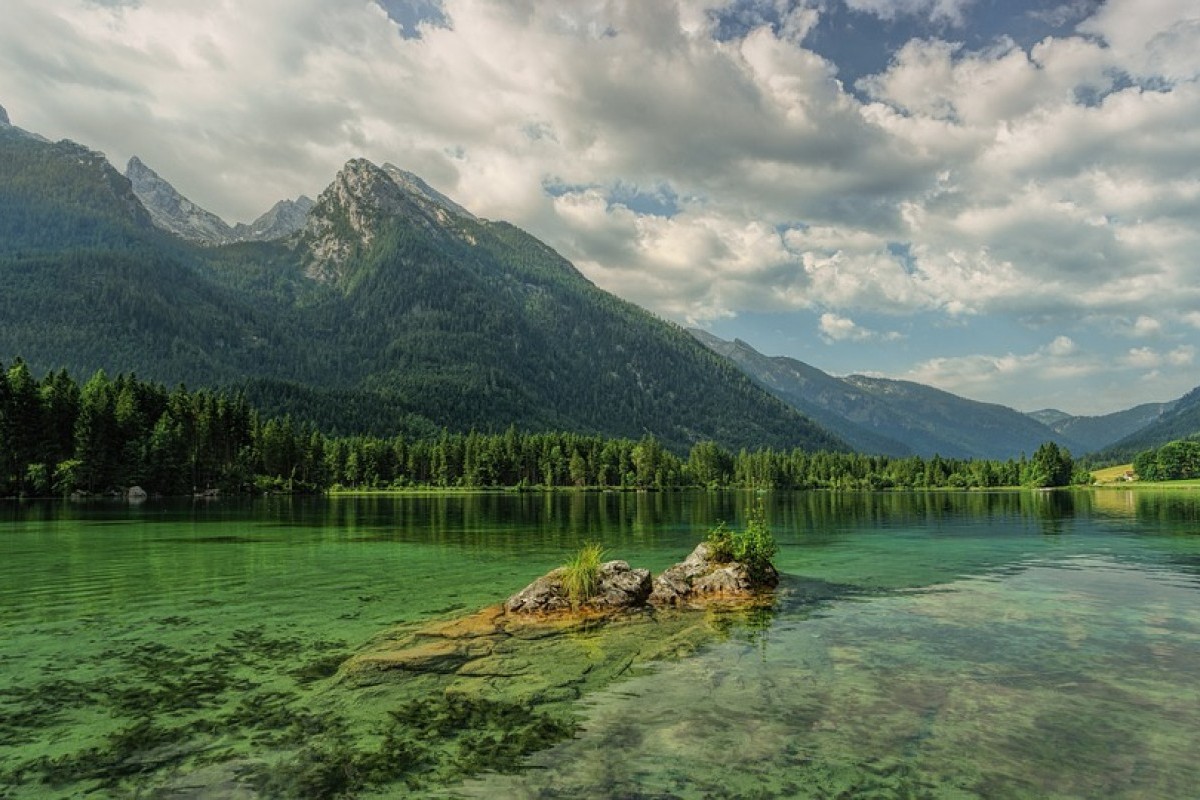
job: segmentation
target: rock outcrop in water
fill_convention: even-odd
[[[652,580],[648,570],[631,568],[626,561],[610,561],[601,565],[595,594],[576,609],[572,605],[562,581],[565,570],[560,568],[551,571],[509,598],[504,605],[505,612],[515,614],[540,614],[576,611],[586,613],[619,611],[653,606],[672,607],[700,605],[710,600],[745,598],[778,584],[778,575],[772,567],[765,575],[755,577],[746,564],[735,561],[722,562],[714,560],[709,545],[702,542],[682,561],[669,568]]]
[[[778,585],[778,573],[768,565],[766,574],[756,577],[747,565],[737,561],[722,562],[712,559],[710,546],[702,541],[685,560],[672,566],[659,575],[653,582],[653,589],[648,599],[652,606],[685,606],[721,598],[733,599],[747,596]]]
[[[446,691],[497,694],[523,702],[574,699],[586,683],[606,683],[626,671],[635,658],[651,659],[687,651],[712,635],[710,621],[715,616],[745,614],[773,606],[775,598],[768,590],[779,582],[774,570],[755,576],[744,563],[713,560],[708,544],[702,543],[685,559],[652,580],[649,570],[632,568],[626,561],[609,561],[600,566],[596,591],[588,601],[573,607],[562,581],[565,570],[558,567],[500,604],[458,618],[396,629],[341,665],[342,678],[365,686],[389,680],[388,675],[401,674]],[[579,646],[590,637],[600,637],[605,646]],[[707,608],[711,613],[695,614],[689,610]]]
[[[595,594],[580,606],[580,611],[605,611],[640,607],[645,605],[652,592],[652,582],[649,570],[631,568],[626,561],[614,560],[600,565]],[[546,613],[572,610],[572,605],[562,579],[566,569],[560,567],[541,577],[506,601],[504,608],[508,613]]]

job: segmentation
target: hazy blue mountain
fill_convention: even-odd
[[[1173,407],[1175,403],[1146,403],[1127,410],[1096,416],[1073,416],[1057,410],[1044,410],[1030,413],[1029,415],[1059,433],[1081,444],[1088,453],[1101,450],[1145,428],[1158,420]]]
[[[102,156],[72,143],[49,143],[18,134],[0,127],[0,340],[0,360],[22,354],[36,372],[63,366],[82,377],[99,368],[189,386],[237,384],[268,411],[294,413],[332,431],[397,431],[555,429],[637,438],[649,433],[678,450],[708,438],[730,447],[846,448],[846,444],[752,383],[734,365],[700,345],[684,330],[596,288],[553,249],[512,225],[477,218],[409,173],[357,159],[348,163],[305,214],[302,228],[284,241],[199,245],[159,230],[128,179],[113,169]]]
[[[1153,421],[1096,453],[1095,458],[1100,461],[1118,463],[1132,460],[1138,453],[1173,441],[1200,436],[1200,386],[1175,401],[1165,404],[1166,408]]]
[[[1043,409],[1031,412],[1027,412],[1027,415],[1044,425],[1051,427],[1057,424],[1074,418],[1072,414],[1056,409]]]
[[[703,330],[691,329],[692,335],[715,352],[732,360],[758,384],[840,437],[861,452],[901,456],[915,454],[913,448],[872,428],[869,424],[862,424],[852,421],[852,417],[863,419],[887,414],[886,410],[878,407],[874,398],[861,392],[849,391],[845,382],[807,364],[791,358],[764,356],[740,339],[725,341]]]
[[[700,341],[736,362],[754,381],[860,449],[883,454],[913,453],[924,456],[1003,458],[1031,455],[1042,442],[1052,441],[1082,453],[1082,445],[1019,412],[1003,406],[973,401],[917,383],[853,375],[841,379],[792,358],[763,356],[743,341],[728,342],[701,331],[693,331]]]

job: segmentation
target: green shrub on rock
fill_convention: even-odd
[[[745,531],[731,531],[723,521],[711,530],[706,539],[709,550],[709,557],[713,562],[724,563],[734,561],[744,564],[754,581],[762,581],[774,572],[773,560],[779,549],[766,520],[765,504],[760,500],[749,514]]]

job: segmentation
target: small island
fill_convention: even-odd
[[[760,505],[752,514],[745,532],[732,532],[722,523],[682,561],[670,567],[652,580],[649,570],[632,568],[625,560],[603,561],[604,552],[598,544],[588,543],[566,564],[544,575],[508,599],[504,605],[505,613],[518,615],[597,614],[661,607],[695,607],[717,599],[731,600],[751,598],[778,585],[778,574],[772,563],[777,547],[765,521],[765,513]]]
[[[392,632],[342,665],[343,677],[357,683],[375,683],[391,672],[449,676],[470,681],[471,677],[523,677],[521,694],[572,693],[581,679],[557,656],[547,660],[538,654],[556,634],[596,628],[628,629],[627,623],[656,624],[662,636],[613,634],[610,640],[629,639],[628,646],[609,648],[605,661],[614,661],[612,678],[627,668],[635,655],[644,658],[660,655],[649,643],[658,639],[667,648],[679,648],[681,640],[700,640],[686,611],[720,607],[734,612],[772,604],[780,576],[772,562],[777,549],[761,504],[752,511],[744,531],[732,531],[722,522],[682,560],[653,577],[648,569],[631,567],[625,560],[604,560],[604,549],[588,542],[566,564],[550,571],[501,603],[453,620]],[[578,665],[584,675],[598,665],[587,657]]]

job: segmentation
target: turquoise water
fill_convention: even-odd
[[[527,494],[123,504],[8,504],[0,511],[0,797],[404,797],[416,794],[451,797],[1193,797],[1200,778],[1193,751],[1200,727],[1200,498],[1108,491],[1065,494],[780,494],[767,497],[784,579],[773,609],[684,614],[510,642],[486,667],[386,673],[364,680],[343,669],[346,659],[499,601],[560,561],[584,540],[600,540],[614,556],[657,570],[683,557],[714,521],[740,522],[753,496],[732,494]]]

